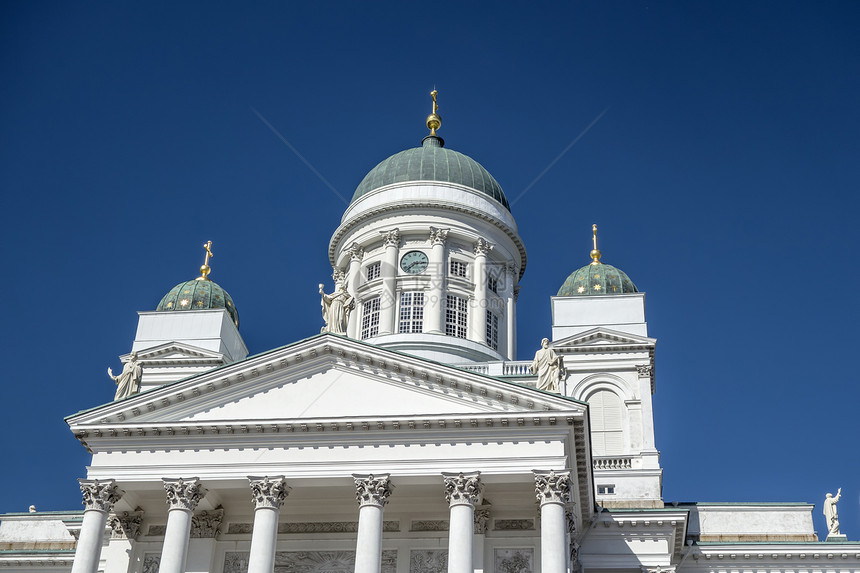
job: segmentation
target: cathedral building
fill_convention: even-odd
[[[241,334],[239,310],[228,292],[209,278],[210,241],[199,276],[170,288],[155,309],[144,309],[117,382],[116,400],[69,416],[66,423],[92,459],[81,482],[84,511],[0,515],[0,570],[37,572],[174,573],[607,573],[860,572],[860,545],[838,532],[837,496],[829,499],[830,533],[821,540],[813,529],[813,504],[739,504],[663,503],[661,463],[654,433],[655,343],[645,317],[645,295],[622,270],[603,262],[595,226],[590,246],[583,240],[583,266],[572,271],[551,300],[552,322],[534,360],[517,360],[517,298],[528,255],[502,187],[477,161],[450,148],[436,132],[441,126],[433,92],[433,107],[421,145],[386,158],[367,173],[333,232],[328,249],[334,286],[320,285],[322,333],[250,357]]]

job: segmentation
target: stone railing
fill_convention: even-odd
[[[593,458],[593,470],[607,470],[632,469],[632,456],[602,456]]]
[[[469,371],[492,376],[517,377],[534,377],[529,370],[532,361],[498,361],[494,362],[487,362],[475,364],[456,365],[459,367]]]

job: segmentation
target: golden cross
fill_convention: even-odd
[[[437,113],[438,109],[437,101],[436,97],[438,92],[434,89],[431,93],[432,101],[433,99],[432,113],[435,114]]]
[[[203,247],[206,251],[206,257],[205,255],[204,265],[208,265],[209,259],[210,257],[214,257],[214,255],[211,250],[212,242],[210,239],[207,243],[203,245]]]
[[[597,251],[597,225],[593,223],[593,249]]]

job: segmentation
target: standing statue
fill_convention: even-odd
[[[826,518],[828,530],[828,535],[840,535],[840,532],[837,509],[837,504],[841,496],[841,488],[839,488],[835,497],[831,493],[827,493],[823,506],[823,512]]]
[[[132,351],[128,362],[126,362],[120,375],[114,376],[109,366],[107,371],[110,378],[115,381],[117,388],[114,400],[118,400],[130,396],[139,392],[142,373],[142,369],[140,365],[137,361],[137,354]]]
[[[331,295],[325,294],[323,289],[324,285],[319,283],[319,292],[321,296],[322,315],[326,325],[321,329],[321,332],[328,332],[336,334],[346,334],[347,327],[350,311],[355,307],[355,300],[346,290],[345,284],[344,280],[337,280],[335,290]]]
[[[538,389],[552,392],[559,393],[559,381],[561,380],[563,369],[563,359],[553,349],[549,348],[549,339],[543,338],[541,342],[541,347],[536,353],[532,363],[529,369],[531,373],[538,376],[537,385]]]

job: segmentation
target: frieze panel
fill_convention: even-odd
[[[410,530],[419,532],[422,531],[449,531],[449,520],[417,520],[412,522]]]
[[[147,536],[161,536],[165,535],[166,529],[166,525],[150,525],[147,532]]]
[[[354,521],[347,522],[342,520],[341,522],[288,522],[279,524],[278,529],[278,534],[339,533],[356,533],[358,530],[358,522]],[[227,534],[251,534],[253,530],[253,523],[248,523],[235,522],[228,525]],[[388,532],[396,532],[400,531],[400,522],[395,520],[383,522],[383,531]]]
[[[112,514],[109,518],[108,523],[111,528],[111,538],[136,540],[141,531],[142,523],[144,512],[139,508],[133,512],[126,511],[119,514]]]
[[[220,528],[224,513],[223,508],[209,511],[202,511],[192,516],[190,538],[213,538],[220,532]]]
[[[448,550],[412,550],[410,556],[409,573],[447,573]]]
[[[355,566],[355,551],[277,551],[275,555],[274,573],[353,573]],[[227,552],[225,556],[224,573],[246,573],[248,570],[249,552]],[[397,550],[387,550],[382,552],[381,573],[396,573],[396,566]]]
[[[495,548],[494,573],[532,573],[534,570],[534,550],[531,548]]]
[[[142,573],[158,573],[160,564],[160,554],[156,553],[145,553],[144,559]]]
[[[535,530],[535,519],[497,519],[493,521],[494,530],[502,531],[509,530]]]

